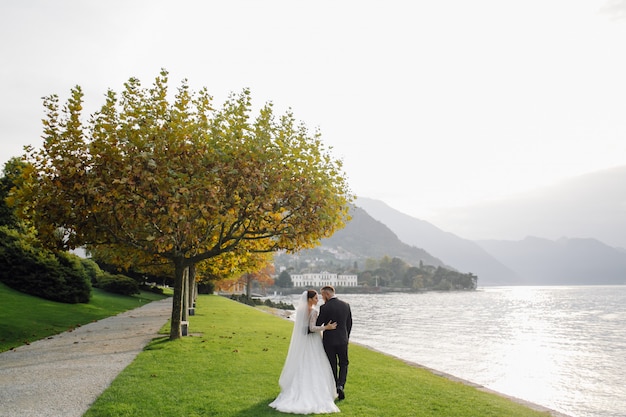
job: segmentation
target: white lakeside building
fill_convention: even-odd
[[[319,288],[328,285],[335,287],[355,287],[358,285],[357,280],[357,275],[341,275],[325,272],[319,273],[295,274],[290,276],[294,287],[308,287]]]

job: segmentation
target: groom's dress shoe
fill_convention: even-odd
[[[343,386],[340,386],[338,387],[337,388],[338,399],[340,400],[343,400],[345,398],[345,394],[344,391]]]

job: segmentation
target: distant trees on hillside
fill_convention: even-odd
[[[331,252],[318,250],[317,248],[298,255],[279,254],[274,257],[274,262],[277,269],[285,268],[296,273],[312,273],[324,271],[341,274],[357,274],[359,287],[378,287],[420,291],[434,290],[438,291],[461,290],[473,290],[477,288],[478,277],[471,273],[463,273],[440,266],[427,265],[422,261],[416,266],[410,264],[398,257],[384,256],[380,258],[367,258],[362,260],[362,270],[359,265],[355,260],[337,259]],[[276,280],[276,285],[285,288],[281,283],[286,277],[281,274]],[[288,272],[282,272],[289,277]]]
[[[477,288],[477,276],[471,273],[462,273],[441,267],[436,267],[429,265],[424,265],[421,261],[419,266],[412,266],[397,257],[393,258],[386,256],[379,260],[369,259],[366,264],[370,269],[358,273],[358,285],[401,288],[416,290],[439,290],[443,291],[456,290],[472,290]]]

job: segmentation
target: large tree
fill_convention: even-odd
[[[290,251],[313,247],[344,225],[348,215],[348,205],[352,199],[340,160],[333,158],[321,141],[319,132],[310,133],[304,124],[296,122],[291,112],[275,118],[272,103],[264,104],[253,119],[250,91],[231,96],[216,110],[206,89],[193,93],[184,80],[173,97],[168,96],[168,74],[163,69],[151,88],[143,88],[139,80],[131,77],[119,97],[112,89],[107,92],[105,104],[85,123],[82,113],[83,94],[79,85],[73,89],[66,104],[61,107],[57,94],[45,98],[44,143],[41,149],[27,149],[27,184],[21,188],[17,201],[23,206],[21,211],[38,229],[42,240],[52,247],[62,249],[85,245],[109,245],[121,253],[166,260],[173,265],[175,282],[170,339],[181,337],[183,273],[189,267],[227,253],[237,256],[283,249]]]

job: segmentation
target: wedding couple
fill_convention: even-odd
[[[313,290],[303,291],[297,307],[294,327],[286,360],[279,381],[281,391],[277,398],[268,405],[282,412],[300,414],[310,414],[331,413],[340,411],[335,402],[337,398],[341,400],[345,397],[344,391],[348,367],[348,341],[352,325],[350,305],[336,298],[334,287],[325,285],[320,291],[325,302],[317,313],[318,293]]]

